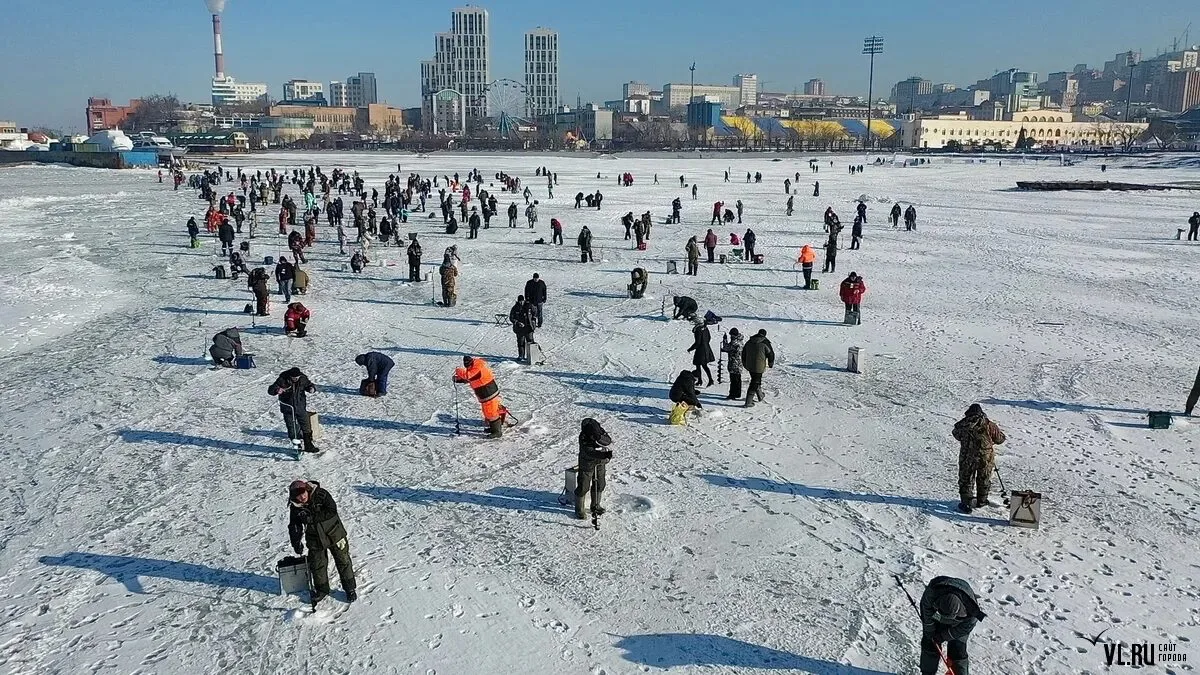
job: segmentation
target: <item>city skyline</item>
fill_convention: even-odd
[[[967,85],[1011,67],[1047,74],[1085,61],[1096,66],[1119,50],[1138,49],[1148,57],[1170,46],[1190,19],[1185,9],[1168,8],[1151,14],[1122,3],[1067,0],[1052,7],[1017,1],[998,12],[984,8],[958,8],[948,17],[931,2],[917,1],[905,12],[863,24],[859,8],[778,6],[771,22],[728,20],[727,7],[707,1],[652,6],[619,0],[602,13],[585,7],[562,7],[551,22],[562,43],[560,100],[601,101],[619,96],[622,83],[637,79],[658,89],[664,83],[689,81],[688,65],[696,61],[696,84],[727,84],[736,73],[758,73],[760,91],[791,93],[816,77],[830,94],[866,95],[866,64],[857,49],[863,35],[876,32],[888,39],[888,50],[876,62],[877,93],[885,99],[891,84],[917,74],[929,80]],[[174,93],[184,100],[206,102],[213,72],[211,19],[201,0],[167,4],[148,16],[142,6],[118,2],[97,17],[79,0],[12,0],[9,32],[0,54],[12,67],[0,83],[0,119],[80,131],[80,112],[88,96],[104,96],[119,101],[155,93]],[[240,82],[266,82],[274,93],[288,80],[301,76],[326,83],[360,71],[377,73],[379,100],[401,107],[421,106],[419,62],[429,59],[429,46],[458,2],[426,2],[418,12],[404,11],[382,0],[363,0],[358,11],[374,18],[355,31],[323,29],[314,45],[299,51],[293,38],[308,28],[308,5],[318,14],[322,5],[311,0],[296,0],[287,14],[243,0],[230,0],[223,16],[225,71]],[[524,35],[532,27],[543,22],[544,5],[523,0],[510,0],[502,5],[474,4],[489,11],[493,78],[523,81]],[[715,56],[699,46],[693,36],[712,30],[711,17],[721,16],[722,39],[740,46]],[[142,28],[137,49],[113,49],[110,34],[134,26]],[[1088,17],[1088,32],[1062,30],[1084,14]],[[637,12],[645,20],[629,26],[621,7]],[[615,51],[610,47],[614,37],[629,48]]]

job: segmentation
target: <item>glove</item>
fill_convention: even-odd
[[[303,555],[303,543],[297,543],[293,545],[294,552],[298,555]]]

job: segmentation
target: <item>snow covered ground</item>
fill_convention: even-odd
[[[1200,653],[1199,426],[1179,417],[1168,431],[1146,429],[1147,410],[1179,410],[1197,368],[1197,246],[1174,238],[1200,204],[1200,193],[1024,193],[1011,190],[1018,179],[1101,179],[1098,163],[936,161],[923,167],[871,167],[854,177],[839,156],[811,175],[804,156],[592,157],[339,154],[256,155],[241,163],[256,168],[317,165],[359,170],[374,187],[397,168],[429,174],[504,171],[522,176],[542,203],[539,231],[493,227],[475,242],[456,236],[463,260],[457,308],[433,307],[430,284],[406,285],[401,250],[372,249],[379,265],[353,276],[324,225],[310,268],[311,339],[283,337],[280,298],[270,319],[250,328],[245,283],[212,279],[216,245],[187,249],[184,221],[203,212],[194,192],[157,184],[153,172],[40,167],[0,168],[0,441],[6,464],[0,511],[0,672],[23,673],[755,673],[914,673],[920,626],[890,575],[899,573],[914,594],[935,575],[963,576],[975,586],[988,616],[970,640],[975,673],[1120,673],[1086,637],[1177,645],[1190,661],[1142,672],[1194,672]],[[724,386],[708,392],[709,415],[682,429],[665,425],[669,381],[690,363],[688,326],[660,318],[661,302],[689,294],[747,335],[765,327],[779,358],[765,378],[766,402],[751,410],[723,405]],[[359,576],[361,600],[344,611],[339,592],[317,616],[297,615],[300,599],[278,597],[273,563],[288,553],[285,485],[299,477],[319,480],[339,502]],[[999,460],[1007,487],[1044,493],[1041,530],[1012,528],[1002,507],[958,514],[953,422],[978,401],[1009,435]],[[602,530],[578,522],[555,501],[585,416],[596,416],[616,439]],[[697,278],[661,274],[692,234],[702,235],[717,200],[743,200],[765,265],[703,265]],[[495,443],[480,438],[477,406],[463,393],[464,436],[455,438],[452,370],[466,351],[493,363],[507,404],[526,424]],[[291,365],[303,368],[322,390],[310,399],[325,424],[324,456],[293,459],[267,384]],[[792,263],[800,245],[821,243],[821,213],[831,204],[848,224],[860,195],[871,207],[862,251],[844,250],[817,292],[798,291]],[[512,330],[494,325],[535,271],[549,283],[544,367],[517,366]],[[212,333],[244,325],[257,371],[211,371],[202,357]],[[390,397],[359,398],[355,354],[379,348],[397,360]],[[1193,166],[1113,163],[1103,178],[1133,182],[1195,180]],[[596,235],[597,263],[581,266],[575,247],[536,246],[554,216],[563,220],[569,245],[585,223]],[[852,269],[867,279],[862,327],[843,327],[836,285]],[[618,219],[649,209],[656,219],[649,252],[630,251]],[[420,233],[431,273],[448,241],[437,219],[416,218],[408,226]],[[883,224],[893,200],[917,204],[919,232],[894,231]],[[628,271],[641,263],[653,272],[647,299],[625,298]],[[272,210],[251,258],[281,253]],[[784,217],[783,179],[799,171],[796,216]],[[571,209],[575,192],[604,192],[602,211]],[[843,371],[849,346],[865,349],[865,375]],[[543,164],[560,175],[553,201],[533,171]],[[660,225],[676,195],[684,196],[684,225]],[[699,200],[679,188],[679,174],[699,183]],[[628,190],[614,184],[624,170],[637,178]],[[746,171],[763,171],[763,184],[746,185]]]

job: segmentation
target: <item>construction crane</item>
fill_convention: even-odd
[[[1182,43],[1185,49],[1189,46],[1190,28],[1192,24],[1190,21],[1185,28],[1181,35],[1182,39]],[[1181,43],[1180,37],[1175,37],[1173,41],[1172,53],[1179,51],[1180,41]]]

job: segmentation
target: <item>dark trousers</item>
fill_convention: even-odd
[[[1191,415],[1193,410],[1200,399],[1200,370],[1198,370],[1197,375],[1192,388],[1189,394],[1186,402],[1185,411],[1185,415]]]
[[[836,264],[836,257],[827,255],[824,263],[823,272],[835,272]]]
[[[280,410],[285,422],[289,439],[294,440],[302,439],[311,433],[309,426],[307,411],[302,409],[293,411],[291,407],[280,405]]]
[[[512,228],[516,228],[517,226],[517,221],[516,217],[509,217],[509,227]]]
[[[606,466],[609,460],[605,459],[590,459],[580,455],[577,477],[577,486],[575,492],[575,510],[577,517],[582,518],[586,517],[583,507],[584,497],[590,495],[590,510],[594,512],[601,507],[602,499],[602,494],[606,486]]]
[[[712,374],[708,364],[700,364],[695,366],[694,375],[698,385],[702,385],[703,381],[701,375],[702,373],[707,375],[708,386],[712,386],[713,382]]]
[[[268,316],[268,307],[269,297],[267,293],[260,294],[256,292],[255,294],[256,302],[256,311],[258,316]]]
[[[744,258],[748,261],[753,262],[755,254],[755,244],[745,244],[745,251],[746,257]]]
[[[713,263],[715,262],[714,258],[715,248],[707,248],[707,263]]]
[[[856,250],[860,248],[861,237],[857,235],[852,235],[852,239],[850,249],[852,250]]]
[[[563,245],[564,242],[562,232],[559,230],[555,230],[552,235],[552,244]]]
[[[698,260],[694,260],[689,258],[687,262],[686,273],[688,275],[693,275],[693,276],[698,274]]]
[[[1200,225],[1191,225],[1186,239],[1190,241],[1197,240],[1198,236],[1198,231],[1200,231]]]
[[[356,590],[356,581],[347,538],[343,539],[327,549],[317,549],[310,547],[307,554],[307,561],[312,580],[313,588],[317,596],[327,596],[330,592],[328,573],[328,563],[329,553],[333,557],[343,590],[348,591]]]
[[[631,227],[630,225],[626,225],[625,228],[625,235],[624,239],[626,240],[630,240],[632,238]]]
[[[389,376],[391,368],[388,368],[379,372],[374,381],[375,381],[378,396],[383,396],[387,394]]]
[[[534,303],[535,312],[536,318],[536,324],[538,328],[541,328],[543,324],[543,303]]]
[[[420,262],[409,262],[409,282],[418,282],[421,280],[420,275]]]
[[[594,262],[591,248],[589,247],[585,249],[581,249],[581,261],[582,263],[586,257],[586,262]]]
[[[936,675],[940,668],[941,660],[935,644],[929,636],[923,636],[921,641],[920,670],[922,675]],[[956,675],[969,675],[969,659],[965,640],[951,640],[946,643],[946,653],[952,665]]]
[[[525,333],[518,333],[516,336],[519,360],[524,361],[528,361],[528,344],[530,335]]]
[[[741,398],[742,389],[741,372],[734,372],[731,370],[729,374],[729,393],[727,397],[730,400],[735,400]]]
[[[758,401],[763,400],[763,395],[761,389],[762,374],[750,372],[750,381],[746,393],[746,403],[753,403],[752,398],[757,398]]]

